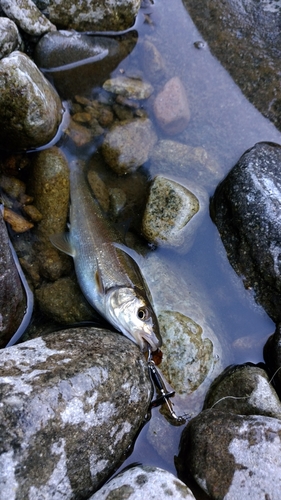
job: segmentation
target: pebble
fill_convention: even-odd
[[[120,95],[129,99],[140,100],[146,99],[151,96],[153,92],[153,88],[151,84],[143,81],[139,79],[134,79],[120,76],[120,77],[113,78],[106,80],[103,86],[104,90],[113,93]]]
[[[171,135],[176,135],[183,131],[188,125],[190,118],[190,112],[189,105],[184,86],[179,77],[173,77],[166,83],[161,91],[156,96],[153,107],[155,117],[159,125],[166,134]]]

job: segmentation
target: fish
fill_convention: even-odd
[[[78,159],[69,162],[70,178],[70,194],[69,231],[65,233],[51,236],[51,242],[56,248],[72,257],[79,286],[90,305],[116,329],[140,347],[143,352],[150,350],[154,352],[161,347],[162,341],[157,318],[152,305],[150,294],[137,262],[132,256],[132,252],[124,245],[118,233],[105,216],[97,200],[91,192],[84,172],[85,168],[84,162]]]

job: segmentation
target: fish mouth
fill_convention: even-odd
[[[156,335],[147,334],[143,332],[140,332],[139,335],[140,338],[142,351],[145,352],[150,348],[152,352],[156,351],[160,348],[162,344],[161,340],[156,337]]]

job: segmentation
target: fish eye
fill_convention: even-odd
[[[140,320],[145,321],[147,318],[148,320],[148,313],[147,309],[146,309],[142,307],[138,309],[137,315]]]

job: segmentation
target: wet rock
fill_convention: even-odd
[[[36,246],[36,260],[39,264],[40,274],[45,277],[52,280],[56,280],[70,268],[70,258],[63,254],[53,247],[50,241],[50,236],[65,231],[68,214],[69,198],[69,172],[67,160],[61,151],[57,147],[53,147],[34,154],[32,161],[32,172],[29,186],[30,192],[34,198],[34,203],[36,207],[42,215],[42,219],[37,226],[35,232],[38,238]]]
[[[78,0],[64,0],[66,1],[49,0],[44,10],[51,22],[63,28],[72,29],[79,31],[119,31],[128,29],[133,25],[134,19],[138,12],[140,7],[140,0],[121,0],[113,5],[109,0],[90,0],[85,3]]]
[[[4,17],[0,17],[0,59],[7,56],[15,50],[19,50],[23,49],[23,44],[18,29],[16,25],[13,21],[9,19]]]
[[[142,232],[146,239],[151,243],[162,246],[175,247],[180,247],[180,251],[184,252],[190,244],[190,231],[195,228],[190,228],[189,221],[199,212],[199,201],[195,195],[182,185],[172,180],[159,175],[155,177],[151,185],[148,199],[142,221]]]
[[[213,382],[207,394],[204,404],[204,409],[215,408],[216,410],[245,415],[262,415],[276,418],[281,420],[281,403],[272,385],[270,384],[268,375],[263,369],[257,366],[246,364],[247,365],[233,366],[228,368]]]
[[[140,43],[141,55],[141,61],[143,70],[149,81],[157,83],[162,81],[165,77],[166,72],[165,68],[165,64],[161,54],[160,53],[153,43],[148,40],[146,40]]]
[[[89,500],[111,500],[113,497],[117,500],[141,500],[145,494],[149,498],[159,498],[167,499],[172,497],[176,500],[184,499],[189,500],[195,500],[195,497],[187,486],[168,471],[153,466],[145,465],[138,465],[120,473],[111,480],[97,492],[91,496]]]
[[[48,33],[39,40],[35,50],[35,60],[39,67],[48,69],[55,68],[67,69],[70,64],[84,61],[91,58],[92,62],[103,60],[110,52],[112,55],[117,52],[118,47],[118,43],[113,40],[103,37],[92,37],[72,31],[65,31],[52,32]]]
[[[110,475],[124,457],[145,417],[151,397],[151,384],[147,371],[145,358],[134,344],[119,334],[95,328],[80,328],[53,333],[4,350],[0,354],[1,403],[0,408],[1,429],[0,462],[0,489],[2,498],[37,498],[41,497],[59,499],[88,498]]]
[[[123,96],[130,99],[141,100],[147,99],[153,92],[153,88],[151,84],[140,79],[136,79],[119,76],[119,77],[108,79],[103,85],[103,87],[106,91]]]
[[[147,161],[154,145],[157,141],[157,137],[154,131],[152,123],[149,119],[135,119],[135,120],[118,124],[114,126],[109,130],[104,139],[101,150],[106,162],[116,173],[120,175],[133,172],[144,163]]]
[[[0,133],[0,147],[3,149],[9,149],[18,150],[38,147],[48,143],[55,135],[62,118],[62,110],[60,98],[52,86],[45,78],[28,56],[18,51],[14,51],[11,55],[0,60],[0,84],[1,88],[0,103],[1,130]],[[17,118],[16,122],[14,119],[15,115]]]
[[[66,134],[70,137],[77,147],[82,147],[88,144],[92,141],[93,137],[93,134],[91,130],[82,125],[77,123],[73,120],[71,118],[70,123],[68,129],[66,130]]]
[[[172,77],[164,86],[161,92],[159,92],[155,99],[153,107],[154,112],[157,122],[166,134],[171,135],[175,135],[183,131],[187,126],[190,119],[190,113],[189,106],[185,90],[181,80],[177,77]]]
[[[19,214],[8,208],[4,208],[3,213],[4,220],[9,223],[9,224],[13,230],[17,233],[23,233],[29,230],[34,226],[32,222],[27,221],[24,217]]]
[[[45,284],[36,290],[35,296],[41,311],[48,317],[56,321],[61,324],[72,324],[74,323],[93,319],[96,315],[84,297],[77,283],[77,281],[69,277],[63,277],[52,283]]]
[[[49,31],[56,30],[55,25],[50,22],[40,11],[36,6],[32,0],[1,0],[0,3],[1,7],[7,16],[9,18],[15,22],[21,29],[30,35],[34,35],[39,36]]]
[[[111,212],[113,216],[117,217],[124,207],[126,203],[126,195],[124,191],[122,189],[118,188],[110,188],[109,190],[110,202],[110,206]]]
[[[0,347],[4,347],[8,342],[19,326],[22,320],[25,311],[26,303],[25,296],[22,288],[20,279],[12,255],[9,244],[9,239],[6,226],[3,217],[3,212],[0,208],[0,239],[1,243],[0,248],[0,327]]]
[[[244,283],[246,287],[253,287],[258,301],[275,322],[280,321],[281,317],[280,305],[281,295],[281,275],[280,265],[281,243],[281,175],[280,171],[281,153],[281,146],[271,143],[262,142],[257,144],[245,153],[217,189],[213,198],[212,211],[214,220],[218,228],[227,251],[229,259],[236,272],[244,277]]]
[[[278,500],[280,496],[281,476],[281,441],[280,437],[281,423],[278,419],[262,416],[244,416],[218,411],[214,409],[204,411],[190,422],[184,430],[181,438],[179,455],[176,460],[178,475],[181,480],[186,482],[190,473],[203,490],[213,499],[224,499],[234,500],[238,498],[252,498],[263,500],[267,498]]]
[[[160,140],[153,149],[151,156],[152,167],[152,171],[156,173],[178,175],[182,173],[190,179],[201,183],[201,185],[208,186],[217,185],[217,180],[222,178],[222,169],[212,156],[202,147],[194,147],[172,140]]]

